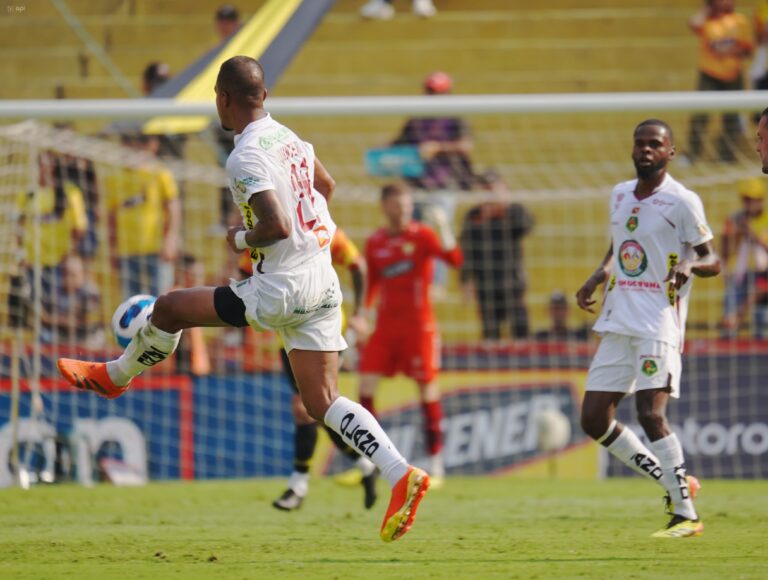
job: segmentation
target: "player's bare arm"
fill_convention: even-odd
[[[604,282],[608,278],[613,262],[613,246],[612,243],[607,252],[600,265],[577,292],[576,295],[577,305],[583,310],[593,313],[596,311],[592,308],[597,301],[591,298],[597,287]]]
[[[720,259],[713,247],[711,242],[708,242],[694,247],[697,257],[691,260],[683,260],[671,268],[664,282],[674,280],[674,288],[678,289],[683,286],[692,275],[700,277],[712,277],[716,276],[720,273],[721,267]]]
[[[244,240],[248,247],[256,248],[269,246],[288,237],[291,233],[291,223],[290,218],[285,211],[279,201],[277,192],[273,190],[267,190],[253,194],[249,200],[249,204],[257,220],[252,229],[236,226],[230,227],[227,234],[227,241],[234,252],[241,252],[244,248],[238,245],[237,235],[241,230],[245,232]]]
[[[315,158],[314,169],[314,176],[313,187],[330,202],[331,199],[335,190],[336,183],[335,181],[327,170],[317,158]]]

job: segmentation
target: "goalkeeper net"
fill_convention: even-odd
[[[166,478],[236,477],[287,474],[291,468],[292,440],[291,391],[281,371],[275,337],[227,328],[187,334],[185,351],[173,362],[145,373],[127,396],[110,402],[68,389],[56,376],[54,362],[61,355],[104,361],[118,354],[108,323],[115,306],[132,293],[158,293],[172,285],[221,284],[242,274],[223,241],[227,209],[224,174],[202,139],[188,137],[185,161],[158,161],[147,153],[147,140],[106,141],[32,121],[0,128],[0,150],[6,160],[1,177],[0,318],[4,330],[0,408],[2,450],[10,453],[14,436],[19,442],[19,461],[33,472],[67,472],[62,450],[91,456],[93,477],[106,477],[112,463],[124,464],[137,477]],[[461,114],[471,134],[473,173],[482,177],[466,188],[457,181],[436,192],[414,189],[419,208],[438,207],[447,215],[465,252],[490,275],[511,270],[525,275],[516,297],[487,295],[481,305],[477,274],[437,269],[432,297],[442,336],[444,458],[448,474],[501,472],[513,469],[578,476],[629,474],[603,458],[581,434],[578,418],[586,370],[597,342],[587,330],[594,318],[577,310],[572,296],[608,250],[607,199],[613,184],[634,177],[630,156],[634,125],[650,116],[663,118],[676,130],[678,150],[685,153],[689,113],[676,106],[665,112]],[[669,410],[686,450],[690,471],[706,476],[763,477],[768,473],[768,409],[761,386],[766,348],[760,339],[762,299],[756,290],[740,312],[737,326],[722,327],[727,277],[695,282],[689,317],[682,397]],[[415,179],[407,166],[414,152],[389,149],[408,115],[347,115],[276,116],[310,142],[339,185],[332,206],[333,217],[360,249],[383,220],[378,199],[380,186],[394,179]],[[749,136],[734,145],[734,158],[725,163],[718,159],[719,112],[712,111],[705,153],[695,164],[672,163],[670,173],[701,196],[719,248],[726,218],[741,209],[744,183],[760,176]],[[414,382],[401,377],[383,381],[376,398],[382,422],[407,457],[426,464],[425,438]],[[179,246],[172,260],[162,260],[162,237],[175,199],[180,207]],[[555,407],[570,423],[570,433],[556,445],[542,445],[555,426],[538,418]],[[143,249],[160,257],[148,265],[129,263],[142,232],[149,229],[157,234]],[[10,428],[13,363],[17,357],[21,393],[16,436]],[[315,459],[315,471],[338,471],[346,466],[327,446]],[[355,355],[347,352],[341,390],[356,398]],[[502,230],[474,228],[503,207]],[[353,302],[349,274],[339,271],[347,307]],[[143,194],[158,198],[154,211],[139,213]],[[624,403],[621,419],[636,427],[631,401]],[[521,307],[528,321],[525,332],[510,311]],[[754,131],[749,114],[741,118],[746,135]],[[53,441],[59,451],[53,461],[44,448]],[[20,356],[11,357],[14,340]]]

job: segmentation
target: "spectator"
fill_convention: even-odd
[[[92,317],[99,312],[101,296],[97,287],[87,279],[83,259],[75,254],[68,254],[61,262],[62,287],[49,293],[44,293],[41,302],[41,342],[67,344],[88,348],[103,346],[104,342],[103,326]]]
[[[436,377],[439,369],[439,334],[429,295],[429,290],[434,258],[445,261],[455,267],[461,265],[462,255],[450,230],[445,222],[437,233],[429,228],[413,220],[413,201],[409,190],[398,185],[388,184],[382,188],[381,202],[387,225],[373,234],[366,243],[365,255],[368,266],[368,286],[365,305],[369,308],[380,293],[375,330],[363,348],[359,365],[360,381],[360,403],[374,415],[374,396],[381,377],[402,373],[417,382],[422,407],[427,448],[430,464],[428,469],[434,485],[439,485],[445,473],[442,458],[443,435],[441,426],[442,408]]]
[[[768,0],[758,0],[756,4],[753,18],[755,38],[757,47],[750,71],[750,75],[753,89],[761,90],[765,90],[766,86],[766,75],[768,67]]]
[[[693,32],[699,36],[698,91],[737,91],[743,89],[743,74],[746,60],[751,56],[754,47],[751,28],[748,19],[734,11],[735,0],[706,0],[706,6],[689,20],[689,26]],[[717,152],[720,160],[730,162],[736,160],[736,146],[741,133],[741,123],[738,113],[730,112],[723,114],[723,133],[717,141]],[[703,149],[703,137],[709,118],[706,113],[697,113],[691,118],[687,161],[693,164],[700,156]]]
[[[35,271],[40,268],[41,297],[55,296],[62,293],[64,282],[64,262],[67,257],[76,252],[77,245],[83,237],[87,229],[87,220],[83,192],[66,178],[66,171],[60,160],[53,153],[45,151],[38,154],[38,187],[33,190],[22,192],[17,201],[17,220],[20,227],[19,241],[24,250],[23,262],[26,269],[26,282],[18,280],[13,284],[18,291],[25,293],[27,298],[35,298],[31,294],[35,287]]]
[[[459,241],[466,259],[460,273],[465,295],[470,299],[474,295],[479,306],[483,339],[496,340],[501,338],[503,323],[509,323],[512,337],[521,338],[528,336],[529,330],[528,312],[525,303],[526,281],[523,258],[523,238],[531,232],[534,222],[533,216],[521,203],[508,203],[509,191],[507,185],[494,171],[488,171],[480,179],[481,186],[492,195],[491,199],[471,208],[465,216]]]
[[[538,331],[535,336],[536,340],[543,341],[587,341],[589,338],[589,327],[585,325],[573,329],[568,326],[569,305],[565,294],[559,291],[555,291],[550,295],[549,308],[550,327],[545,330]]]
[[[393,6],[391,0],[370,0],[361,8],[360,13],[363,18],[379,20],[388,20],[393,18],[395,11]],[[437,12],[432,0],[412,0],[412,10],[415,15],[424,18],[429,18],[435,15]]]
[[[104,179],[110,234],[113,238],[111,246],[116,250],[124,298],[138,294],[149,294],[158,296],[173,284],[173,261],[177,258],[181,212],[176,182],[172,174],[154,159],[159,144],[156,136],[134,135],[123,137],[123,143],[143,155],[142,160],[137,166],[128,166],[111,174]]]
[[[147,97],[154,96],[155,91],[162,87],[171,77],[171,71],[169,65],[163,62],[151,62],[145,68],[142,77],[142,86],[143,94]],[[164,134],[158,136],[157,156],[163,159],[169,159],[180,160],[184,158],[184,153],[187,137],[183,134]]]
[[[726,267],[726,291],[724,305],[723,334],[727,337],[734,336],[747,315],[752,311],[755,336],[763,339],[768,321],[768,305],[765,301],[768,297],[768,213],[764,209],[765,187],[763,181],[757,178],[740,181],[737,188],[743,208],[727,218],[724,225],[721,245],[722,259]]]
[[[470,157],[473,144],[467,124],[461,118],[451,117],[434,117],[430,118],[415,118],[408,120],[393,145],[416,145],[424,162],[424,172],[422,176],[409,179],[410,184],[418,189],[431,190],[471,190],[475,184],[475,178]],[[443,72],[434,72],[426,77],[423,88],[426,95],[445,95],[451,93],[453,85],[452,77]]]
[[[219,7],[215,13],[214,23],[217,35],[221,42],[225,41],[237,32],[241,25],[239,12],[234,5],[226,4]]]

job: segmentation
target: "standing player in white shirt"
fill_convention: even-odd
[[[575,295],[579,307],[592,313],[596,301],[591,298],[598,285],[607,281],[604,301],[594,330],[603,336],[588,373],[581,421],[583,430],[625,464],[666,489],[671,520],[665,528],[655,533],[653,537],[683,537],[700,535],[704,529],[692,502],[699,485],[695,478],[686,475],[682,447],[677,437],[670,429],[665,412],[669,397],[679,398],[682,347],[692,275],[709,278],[720,273],[720,261],[712,246],[712,235],[699,197],[667,174],[667,164],[675,155],[672,131],[664,121],[650,118],[635,128],[632,155],[638,179],[618,184],[611,193],[610,210],[612,244],[601,264]],[[648,438],[650,449],[630,430],[614,419],[616,407],[625,396],[635,393],[638,419]]]
[[[409,531],[419,503],[430,483],[426,472],[408,465],[373,416],[360,405],[337,394],[338,352],[347,346],[341,334],[341,295],[338,278],[331,264],[330,246],[336,227],[329,214],[325,198],[332,193],[334,182],[315,156],[312,146],[298,138],[291,130],[273,120],[263,107],[267,94],[261,65],[251,57],[237,56],[223,63],[216,82],[216,104],[222,127],[236,131],[235,148],[226,163],[232,195],[242,215],[244,227],[230,228],[226,239],[235,253],[250,247],[254,274],[247,280],[220,287],[199,287],[172,291],[158,298],[151,318],[118,359],[103,364],[59,358],[58,368],[72,385],[112,399],[125,393],[132,378],[171,355],[177,346],[182,329],[200,326],[254,326],[257,330],[274,329],[282,338],[305,406],[310,415],[340,434],[346,443],[371,460],[392,487],[392,497],[379,534],[384,541],[393,541]]]

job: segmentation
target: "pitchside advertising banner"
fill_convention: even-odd
[[[768,478],[768,354],[722,355],[698,355],[685,356],[680,399],[672,401],[668,408],[668,417],[684,448],[687,471],[700,477],[721,478]],[[624,402],[616,416],[646,440],[637,420],[632,399]],[[606,476],[628,476],[631,471],[608,455]]]
[[[32,418],[30,393],[22,392],[18,438],[28,448],[40,447],[47,440],[68,441],[71,446],[84,445],[98,455],[120,459],[152,479],[192,479],[288,475],[292,467],[293,425],[290,408],[291,390],[279,372],[220,377],[148,376],[138,379],[126,396],[111,401],[67,388],[59,379],[50,378],[42,380],[43,412]],[[444,399],[445,464],[449,475],[468,474],[526,473],[553,461],[561,462],[560,477],[597,476],[597,447],[582,436],[578,418],[588,356],[570,357],[570,368],[564,368],[562,357],[510,358],[506,352],[482,359],[487,371],[446,371],[440,378]],[[684,445],[689,471],[701,477],[768,478],[768,391],[763,384],[768,372],[768,359],[765,355],[717,356],[694,354],[685,358],[681,400],[670,402],[669,416]],[[417,464],[427,464],[421,412],[416,402],[416,387],[411,381],[402,378],[383,382],[376,399],[381,421],[402,453]],[[571,424],[571,437],[565,449],[555,455],[538,451],[536,413],[553,408],[562,412]],[[10,380],[0,378],[0,486],[10,484],[9,460],[12,436],[10,426]],[[315,470],[333,473],[350,467],[326,444],[315,461]],[[637,430],[633,397],[620,406],[619,418]],[[632,475],[631,471],[609,459],[603,472],[610,476]],[[349,396],[356,396],[357,376],[344,374],[341,389]],[[508,369],[512,361],[524,368]]]

